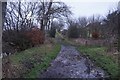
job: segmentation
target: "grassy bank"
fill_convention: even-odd
[[[53,50],[45,55],[42,59],[44,61],[42,63],[35,66],[30,72],[31,73],[29,73],[25,76],[31,78],[36,78],[38,76],[38,72],[39,73],[44,69],[45,69],[49,66],[51,61],[56,57],[60,50],[60,45],[55,45]]]
[[[109,73],[111,77],[116,77],[118,74],[119,69],[118,68],[118,63],[116,63],[114,59],[111,57],[106,55],[106,47],[102,47],[90,46],[80,46],[77,48],[83,55],[87,55],[88,56],[95,61],[96,64],[104,69]]]
[[[23,77],[32,78],[36,78],[37,76],[42,70],[47,68],[52,60],[56,57],[59,52],[61,47],[60,46],[59,44],[53,44],[55,45],[51,44],[45,44],[38,47],[36,47],[29,49],[28,49],[19,53],[17,53],[13,55],[10,56],[10,58],[12,66],[15,66],[11,68],[13,68],[15,77]]]

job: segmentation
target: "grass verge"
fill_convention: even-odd
[[[10,56],[11,63],[13,66],[17,66],[13,68],[16,70],[16,74],[18,75],[18,74],[20,75],[15,77],[20,77],[20,76],[28,78],[37,78],[38,72],[39,74],[41,70],[42,72],[42,70],[47,68],[52,60],[56,57],[59,52],[61,47],[60,44],[53,44],[55,45],[51,44],[45,44],[38,47],[36,47],[29,49],[28,49],[19,53],[14,54]]]
[[[105,53],[106,49],[105,47],[100,47],[96,46],[98,47],[94,46],[80,46],[77,48],[79,52],[80,51],[83,55],[87,55],[88,56],[95,61],[95,63],[104,69],[109,73],[111,77],[116,77],[118,74],[119,69],[118,64],[118,63],[114,61],[112,57],[108,56],[105,54],[106,52]]]
[[[46,57],[43,58],[43,62],[42,63],[35,66],[35,68],[34,68],[30,71],[31,72],[27,74],[26,77],[31,78],[36,78],[38,74],[39,73],[44,69],[46,69],[49,65],[52,60],[56,57],[60,50],[60,45],[56,44],[58,45],[55,45],[53,50],[44,56]]]

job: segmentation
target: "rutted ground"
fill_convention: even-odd
[[[70,46],[68,46],[62,45],[61,51],[60,52],[55,60],[52,61],[54,62],[52,62],[50,67],[44,72],[40,73],[39,77],[42,78],[94,78],[105,77],[105,72],[101,69],[100,68],[95,66],[89,59],[81,55],[80,54],[75,48],[76,47]]]

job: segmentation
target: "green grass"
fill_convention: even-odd
[[[22,64],[21,62],[23,62],[27,60],[33,63],[34,64],[34,68],[33,68],[28,71],[26,69],[26,73],[24,73],[23,77],[32,78],[36,78],[38,74],[39,72],[40,74],[40,71],[47,68],[52,60],[56,57],[59,52],[61,47],[60,44],[55,44],[53,45],[49,44],[46,44],[42,45],[38,47],[31,48],[21,52],[17,53],[14,54],[10,56],[11,64],[18,66]],[[39,62],[36,62],[37,59]],[[38,60],[40,59],[41,61]],[[24,70],[23,72],[25,72]],[[24,66],[23,67],[24,69]]]
[[[43,71],[42,70],[47,68],[52,60],[56,57],[60,50],[60,45],[55,45],[54,49],[50,52],[47,54],[46,55],[43,59],[43,62],[42,63],[35,66],[36,67],[32,69],[29,74],[26,75],[26,77],[31,78],[35,78],[39,75],[37,74],[41,72],[39,71]]]
[[[118,67],[118,63],[115,63],[115,62],[112,57],[108,56],[105,54],[106,48],[107,47],[103,47],[89,46],[80,46],[77,48],[83,55],[87,55],[88,56],[95,61],[95,63],[104,69],[109,73],[111,77],[116,77],[118,74],[119,68]]]
[[[35,55],[35,53],[43,55],[44,53],[45,52],[40,53],[42,50],[43,52],[43,47],[33,47],[35,48],[31,48],[21,52],[17,53],[14,54],[16,55],[11,55],[10,58],[12,61],[12,63],[17,64],[21,63],[19,62],[25,59],[28,59],[32,57],[34,53]]]

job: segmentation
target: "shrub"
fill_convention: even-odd
[[[53,38],[55,38],[56,30],[56,28],[55,27],[51,27],[50,31],[49,32],[49,36]]]
[[[15,43],[18,47],[20,51],[23,50],[27,49],[27,48],[31,47],[32,43],[31,43],[29,38],[26,37],[24,33],[19,33],[17,37],[16,38],[13,43]]]
[[[17,32],[14,30],[10,30],[12,31],[4,31],[3,34],[3,40],[6,44],[7,43],[12,47],[18,51],[21,51],[26,49],[30,47],[31,47],[31,43],[29,39],[23,34],[25,33],[21,31]],[[5,46],[3,46],[7,49],[9,47]],[[9,53],[9,52],[8,51],[8,53]]]
[[[99,38],[99,33],[95,32],[92,33],[92,38],[97,39]]]
[[[32,30],[27,32],[26,35],[30,40],[34,46],[35,45],[43,44],[45,39],[44,36],[44,32],[39,29],[32,29]]]
[[[80,33],[79,34],[79,30],[76,25],[73,25],[69,27],[68,32],[68,37],[71,38],[78,38]]]
[[[14,30],[4,31],[3,32],[3,40],[4,42],[10,44],[8,45],[12,45],[10,46],[15,48],[14,49],[18,50],[16,51],[21,51],[34,46],[37,45],[45,43],[44,42],[44,33],[39,29],[34,29],[27,31],[23,31],[21,30],[18,32]],[[5,46],[3,47],[7,49],[9,47]],[[6,51],[4,50],[5,53],[7,51],[9,53],[6,49]]]

